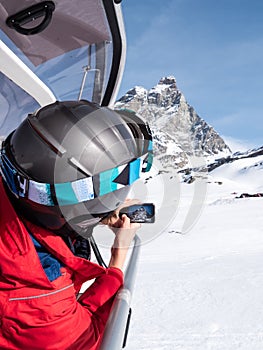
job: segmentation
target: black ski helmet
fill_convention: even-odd
[[[151,133],[146,123],[133,112],[125,110],[115,111],[84,100],[74,101],[56,102],[46,106],[31,114],[22,122],[18,128],[9,135],[2,145],[0,166],[3,177],[15,206],[19,208],[23,215],[32,221],[52,230],[58,230],[67,223],[79,223],[99,217],[116,209],[127,197],[131,184],[140,177],[141,173],[150,170],[152,159],[152,142]]]

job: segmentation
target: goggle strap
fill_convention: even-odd
[[[27,198],[32,201],[39,204],[49,206],[54,206],[58,204],[62,206],[67,205],[72,205],[87,201],[114,191],[131,184],[135,181],[140,178],[141,174],[151,167],[149,163],[149,156],[143,156],[128,163],[102,172],[98,175],[81,179],[71,182],[59,183],[52,185],[46,183],[42,183],[29,179],[18,173],[2,149],[1,156],[1,165],[2,173],[11,191],[18,197]]]

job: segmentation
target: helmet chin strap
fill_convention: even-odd
[[[97,224],[93,226],[89,226],[85,228],[82,228],[82,231],[79,231],[78,234],[79,235],[83,238],[88,241],[93,251],[99,265],[104,267],[106,268],[108,267],[106,263],[104,261],[101,254],[97,244],[92,234],[93,234],[93,230]]]
[[[104,261],[97,245],[94,238],[91,233],[91,235],[88,239],[89,242],[95,255],[99,265],[104,267],[106,268],[108,267],[106,263]]]
[[[64,226],[66,226],[66,232],[67,230],[74,231],[77,240],[79,236],[80,237],[85,240],[89,243],[93,251],[97,261],[99,265],[105,268],[109,267],[108,266],[104,261],[98,247],[96,242],[92,234],[94,229],[99,223],[97,220],[95,224],[94,221],[91,225],[92,220],[88,219],[85,223],[85,220],[80,222],[79,225],[70,224],[68,223]],[[66,240],[71,244],[71,240],[68,241],[65,236],[69,235],[64,233],[64,236]],[[69,246],[71,247],[70,248],[74,253],[74,247]]]
[[[102,218],[98,218],[94,217],[96,218],[89,218],[85,220],[83,220],[79,222],[78,223],[74,222],[74,219],[69,221],[68,224],[68,226],[72,228],[77,234],[87,239],[92,235],[93,231],[93,230],[99,223],[101,219]]]
[[[93,230],[95,226],[88,226],[90,227],[83,228],[80,230],[78,232],[79,235],[88,240],[92,235],[93,234]]]
[[[82,228],[82,231],[77,233],[89,242],[92,249],[99,265],[104,267],[106,268],[108,267],[106,263],[104,261],[101,254],[97,244],[92,234],[93,234],[93,230],[98,224],[97,222],[96,224],[92,226],[90,225]]]

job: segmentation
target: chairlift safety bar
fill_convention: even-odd
[[[106,326],[100,348],[100,350],[118,350],[122,349],[125,341],[127,321],[129,317],[132,296],[134,288],[136,276],[138,260],[140,252],[140,246],[141,240],[137,235],[134,240],[134,244],[133,248],[126,271],[125,276],[124,285],[117,294],[108,320]]]

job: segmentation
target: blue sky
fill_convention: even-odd
[[[161,77],[168,75],[175,75],[178,86],[185,96],[189,104],[193,106],[199,115],[217,130],[220,135],[231,141],[239,142],[245,147],[263,146],[263,124],[262,120],[263,84],[263,0],[257,0],[158,0],[123,0],[122,6],[127,38],[127,61],[119,96],[123,95],[126,91],[136,85],[141,85],[148,89],[156,85]]]

